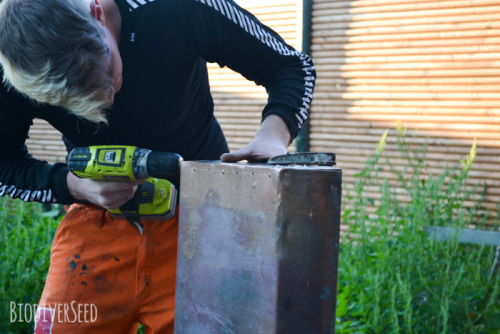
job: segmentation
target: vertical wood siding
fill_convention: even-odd
[[[346,187],[352,187],[353,175],[359,171],[368,156],[372,155],[377,142],[386,129],[390,129],[386,152],[397,169],[402,170],[408,167],[405,161],[399,158],[395,138],[397,122],[407,128],[410,138],[415,131],[414,145],[420,146],[426,141],[429,147],[426,161],[431,172],[438,173],[447,161],[455,162],[468,153],[473,142],[477,140],[477,158],[471,173],[472,181],[486,181],[488,197],[483,209],[490,209],[493,215],[497,215],[500,191],[500,0],[495,0],[342,0],[314,0],[313,7],[312,57],[318,72],[316,91],[311,113],[311,151],[334,151],[343,170]],[[380,177],[390,176],[382,170]]]

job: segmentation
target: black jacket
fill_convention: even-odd
[[[221,154],[229,150],[221,129],[213,114],[213,105],[205,62],[217,62],[221,67],[227,66],[265,88],[270,96],[262,116],[277,114],[286,122],[293,140],[307,117],[315,81],[315,71],[310,58],[287,45],[275,32],[261,24],[256,18],[229,0],[157,0],[153,1],[115,0],[123,17],[119,45],[123,63],[123,85],[108,112],[109,125],[96,125],[76,117],[61,108],[35,103],[0,84],[0,194],[31,201],[70,203],[74,201],[69,195],[65,180],[68,169],[64,163],[52,165],[31,157],[24,144],[33,118],[45,119],[62,133],[68,150],[75,146],[121,144],[179,153],[186,160],[218,159]]]

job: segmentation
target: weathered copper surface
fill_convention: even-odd
[[[175,331],[179,334],[228,333],[334,333],[341,194],[341,170],[335,167],[271,166],[264,164],[232,164],[217,162],[183,162],[181,168],[180,209]]]

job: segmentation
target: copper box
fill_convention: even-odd
[[[334,333],[335,317],[341,200],[341,169],[335,167],[275,166],[264,164],[231,164],[214,161],[200,162],[183,162],[181,170],[179,238],[177,271],[175,334],[230,333]]]

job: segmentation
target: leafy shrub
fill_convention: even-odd
[[[44,284],[49,264],[50,247],[58,222],[59,209],[55,208],[47,212],[40,203],[26,203],[20,200],[12,200],[8,198],[0,198],[0,262],[0,333],[33,333],[34,321],[27,323],[30,317],[34,318],[34,314],[29,313],[34,310],[33,305],[38,304]],[[15,311],[11,312],[12,306]],[[32,306],[26,307],[27,304]]]
[[[385,167],[391,171],[397,181],[397,185],[385,178],[379,178],[379,161],[383,153],[387,131],[382,138],[373,157],[368,160],[364,169],[359,173],[353,190],[346,195],[343,222],[349,226],[349,232],[343,237],[339,259],[339,267],[336,324],[337,333],[500,333],[500,312],[499,275],[489,276],[495,254],[495,247],[482,245],[460,244],[457,239],[445,242],[432,239],[424,231],[425,226],[435,225],[466,228],[473,223],[481,228],[487,216],[479,212],[479,207],[484,195],[484,187],[480,184],[471,186],[468,177],[469,171],[475,157],[475,144],[465,160],[450,168],[446,166],[440,174],[424,176],[426,147],[411,148],[405,138],[405,130],[399,129],[397,140],[400,154],[407,162],[411,172],[399,171],[387,160]],[[374,185],[378,186],[381,199],[366,198],[365,189]],[[464,205],[471,201],[476,201],[477,205]]]

